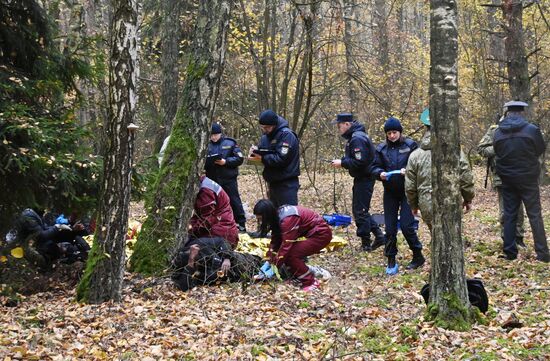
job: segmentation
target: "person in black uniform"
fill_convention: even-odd
[[[251,147],[249,159],[256,162],[260,161],[264,164],[263,176],[268,185],[268,194],[269,198],[277,208],[283,205],[298,205],[298,196],[300,168],[299,142],[297,136],[288,126],[288,121],[277,115],[274,111],[267,109],[260,114],[259,121],[263,133],[258,146]]]
[[[339,133],[347,140],[344,157],[340,159],[336,159],[331,162],[332,166],[338,168],[342,167],[348,170],[353,179],[352,209],[357,229],[357,236],[361,238],[362,242],[362,249],[369,252],[385,244],[386,242],[384,234],[369,214],[370,204],[373,192],[375,181],[371,172],[371,168],[374,160],[375,150],[371,141],[365,132],[364,126],[353,119],[353,115],[349,113],[342,113],[337,115],[337,119],[333,123],[337,124]],[[375,241],[371,244],[370,232],[375,236]]]
[[[244,162],[244,157],[236,141],[233,139],[222,134],[222,126],[215,122],[212,126],[207,158],[205,165],[206,176],[220,185],[230,198],[230,205],[236,222],[240,232],[246,232],[246,221],[245,214],[239,192],[237,178],[239,173],[237,168]]]
[[[407,269],[415,269],[422,266],[425,261],[422,252],[422,245],[418,238],[415,226],[415,219],[405,194],[405,171],[409,156],[418,146],[415,141],[402,135],[403,127],[397,118],[389,117],[383,126],[386,134],[386,141],[379,144],[376,148],[376,154],[372,172],[383,183],[384,189],[383,201],[386,237],[385,256],[389,258],[386,273],[392,275],[398,272],[396,257],[398,251],[397,246],[398,220],[403,235],[413,253],[413,260],[408,264]]]
[[[506,112],[505,117],[499,124],[493,138],[493,145],[496,156],[495,158],[496,172],[502,180],[502,194],[504,206],[504,214],[503,219],[504,231],[503,258],[510,260],[516,260],[518,251],[516,240],[516,227],[519,206],[523,203],[530,222],[534,240],[537,259],[543,262],[550,262],[550,257],[541,210],[539,183],[540,170],[539,157],[545,152],[545,144],[539,128],[525,120],[523,111],[528,104],[520,101],[510,101],[504,105]]]

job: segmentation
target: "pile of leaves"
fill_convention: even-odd
[[[126,274],[123,302],[88,305],[75,303],[74,289],[64,288],[21,298],[17,307],[8,307],[6,298],[0,297],[2,317],[0,321],[0,357],[15,359],[103,359],[140,360],[288,359],[397,360],[401,359],[528,360],[546,360],[550,352],[550,266],[535,260],[531,234],[526,235],[527,250],[521,249],[519,259],[513,263],[499,258],[501,243],[498,227],[498,210],[496,193],[482,188],[482,169],[477,169],[477,194],[472,212],[464,217],[463,230],[466,246],[466,269],[468,277],[482,278],[490,298],[490,307],[483,324],[475,324],[470,332],[445,331],[424,320],[425,306],[419,292],[429,277],[429,261],[421,270],[407,271],[401,267],[398,275],[391,277],[384,275],[385,261],[381,249],[371,253],[362,253],[352,226],[341,234],[351,242],[343,249],[310,258],[310,262],[328,269],[333,276],[317,293],[305,294],[294,285],[285,283],[235,284],[196,288],[185,294],[174,288],[168,278],[144,279],[132,274]],[[300,202],[321,212],[331,212],[330,199],[327,206],[316,193],[330,195],[332,191],[332,174],[317,175],[318,182],[315,186],[302,179]],[[248,207],[261,197],[253,174],[240,179],[241,193]],[[541,196],[548,231],[550,224],[550,187],[545,187]],[[338,206],[342,213],[350,207],[350,191],[337,189]],[[411,259],[411,253],[400,235],[398,262],[403,266]],[[381,210],[382,187],[377,184],[373,201],[374,213]],[[429,232],[422,223],[419,234],[429,258]],[[349,177],[341,173],[336,180],[351,188]],[[247,226],[254,228],[252,219]]]

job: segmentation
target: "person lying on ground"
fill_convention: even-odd
[[[241,253],[233,251],[229,243],[221,237],[203,237],[201,238],[191,239],[179,249],[173,261],[174,271],[172,275],[172,279],[178,288],[185,291],[200,285],[209,285],[226,282],[250,281],[258,271],[261,265],[261,258],[250,254]]]

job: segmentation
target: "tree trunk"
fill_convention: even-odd
[[[159,151],[165,138],[169,135],[172,127],[177,110],[178,102],[178,91],[179,69],[178,65],[180,33],[180,22],[179,18],[181,5],[179,0],[165,0],[161,2],[162,20],[163,18],[161,33],[162,40],[161,47],[161,58],[162,78],[160,107],[162,118],[161,128],[155,140],[155,152]]]
[[[453,0],[431,0],[430,82],[430,116],[433,130],[432,135],[432,164],[433,212],[432,255],[430,281],[430,293],[429,316],[436,321],[437,325],[448,329],[465,330],[470,327],[469,304],[467,292],[464,265],[463,243],[461,237],[461,196],[459,185],[460,139],[458,117],[458,66],[457,62],[458,50],[457,2]]]
[[[511,0],[505,0],[502,6],[503,15],[507,23],[506,30],[505,47],[507,63],[508,77],[511,99],[530,102],[531,98],[530,93],[530,83],[528,66],[528,62],[525,51],[525,46],[523,36],[522,16],[523,12],[523,1]]]
[[[137,35],[138,5],[136,0],[113,0],[114,13],[111,23],[109,86],[109,115],[108,122],[105,126],[106,136],[106,144],[104,158],[103,178],[95,239],[86,267],[85,273],[77,289],[77,300],[93,303],[99,303],[109,300],[120,301],[125,261],[125,242],[127,230],[131,184],[132,161],[134,141],[134,129],[128,127],[135,119],[137,96],[138,60],[138,40]]]
[[[230,14],[233,2],[229,0],[204,0],[200,2],[195,28],[195,33],[184,88],[182,92],[182,101],[173,126],[170,139],[160,171],[159,177],[153,189],[152,204],[148,206],[148,216],[139,235],[130,264],[132,271],[148,274],[158,274],[167,269],[173,251],[187,240],[187,227],[192,214],[194,201],[198,190],[199,182],[198,176],[204,165],[211,121],[219,88],[225,56],[226,43]]]
[[[353,21],[355,21],[355,0],[344,0],[343,3],[344,33],[343,41],[344,40],[346,64],[347,80],[347,88],[349,101],[349,105],[346,109],[351,112],[357,111],[357,93],[354,81],[356,70],[355,72],[354,57],[353,34]]]

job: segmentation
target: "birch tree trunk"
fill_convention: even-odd
[[[344,35],[343,40],[344,40],[346,64],[347,80],[347,89],[349,101],[349,107],[344,108],[351,112],[357,112],[357,93],[355,85],[354,78],[356,75],[354,60],[353,27],[353,23],[355,20],[355,0],[344,0],[342,6],[344,22]]]
[[[137,25],[138,21],[138,5],[136,0],[113,0],[113,17],[110,24],[109,119],[105,127],[105,147],[103,176],[96,232],[93,246],[88,259],[85,272],[77,290],[77,299],[88,303],[99,303],[110,300],[120,301],[125,261],[125,242],[127,230],[131,185],[132,162],[134,142],[134,129],[128,126],[134,121],[137,101],[138,51]]]
[[[209,136],[209,132],[223,68],[229,22],[233,1],[229,0],[202,0],[199,5],[194,38],[181,103],[173,126],[170,139],[160,171],[159,177],[153,189],[152,202],[148,209],[148,218],[144,223],[135,246],[130,265],[132,271],[148,274],[159,274],[167,269],[174,250],[187,240],[187,227],[192,214],[194,201],[199,187],[199,173],[203,168]]]
[[[155,141],[155,152],[159,151],[164,140],[170,133],[177,110],[178,102],[178,89],[179,71],[178,62],[179,56],[180,27],[179,18],[181,5],[179,0],[163,0],[161,7],[163,18],[161,33],[162,40],[161,49],[161,63],[162,73],[161,96],[161,102],[160,106],[161,110],[162,118],[161,128]]]
[[[430,282],[430,302],[428,310],[429,317],[435,320],[437,325],[448,329],[467,330],[470,326],[470,315],[464,264],[463,243],[461,237],[461,195],[459,187],[460,136],[458,118],[458,60],[457,0],[431,0],[430,51],[431,64],[430,71],[430,116],[433,130],[432,135],[432,162],[433,214],[432,251]]]

